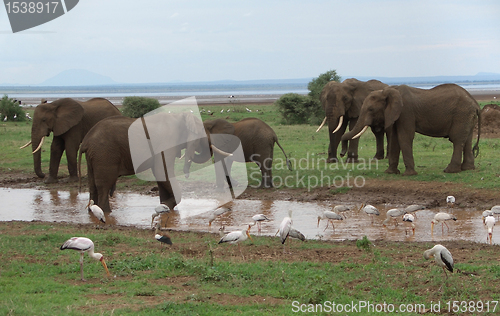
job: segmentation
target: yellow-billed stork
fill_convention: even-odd
[[[288,213],[290,215],[286,217],[282,220],[282,221],[279,228],[280,239],[282,244],[283,244],[283,253],[285,253],[285,243],[287,239],[289,236],[290,232],[293,222],[291,218],[292,216],[292,212],[290,209]]]
[[[227,212],[231,211],[231,208],[227,207],[220,207],[212,212],[209,218],[209,227],[211,227],[213,221],[218,217]]]
[[[377,208],[369,204],[367,205],[362,205],[361,207],[363,211],[371,217],[371,222],[373,225],[373,215],[378,216],[380,215],[380,213]]]
[[[415,219],[414,215],[408,213],[403,215],[403,222],[410,224],[408,225],[412,228],[413,236],[415,233],[415,225],[414,223]],[[407,234],[407,230],[405,226],[405,234]]]
[[[264,221],[269,221],[269,219],[263,214],[257,214],[252,217],[253,222],[254,221],[253,225],[257,224],[259,234],[261,231],[261,222]]]
[[[484,222],[487,227],[488,233],[487,238],[487,242],[489,239],[489,243],[492,244],[492,236],[493,228],[495,224],[496,220],[495,220],[494,216],[490,215],[485,217]]]
[[[452,220],[456,221],[457,220],[456,216],[453,215],[448,213],[440,212],[435,215],[433,220],[431,222],[431,233],[433,234],[434,223],[435,224],[441,222],[442,226],[442,233],[444,233],[444,226],[442,225],[446,225],[449,232],[449,227],[445,221]]]
[[[248,228],[244,229],[240,231],[234,231],[230,232],[222,237],[219,241],[218,244],[225,243],[233,244],[237,244],[241,255],[243,259],[245,259],[243,254],[239,243],[244,241],[248,238],[253,241],[252,237],[250,236],[249,231],[252,225],[248,225]]]
[[[496,215],[497,215],[497,219],[499,218],[500,214],[500,205],[495,205],[497,206],[493,206],[491,209],[491,210],[495,216]]]
[[[155,207],[154,212],[152,215],[152,220],[151,224],[154,228],[155,223],[154,225],[155,217],[157,220],[159,216],[160,218],[163,214],[167,214],[170,213],[170,208],[166,205],[162,203]]]
[[[93,200],[91,199],[88,204],[87,207],[89,212],[91,212],[97,219],[103,223],[105,223],[105,216],[103,210],[97,205],[95,205]]]
[[[81,281],[85,281],[84,277],[83,268],[83,261],[84,253],[87,252],[90,257],[101,262],[108,276],[110,275],[109,271],[105,262],[103,255],[100,253],[94,253],[94,243],[89,238],[83,237],[72,237],[63,244],[60,248],[61,250],[70,249],[75,250],[80,252],[80,259]]]
[[[172,242],[170,236],[166,233],[162,233],[160,229],[161,227],[161,221],[155,223],[155,239],[160,242],[163,243],[165,243],[169,245],[172,245]]]
[[[345,212],[352,210],[351,209],[349,206],[345,205],[336,205],[332,210],[333,212],[338,214],[344,216],[346,219]]]
[[[387,211],[386,215],[386,219],[383,222],[383,226],[386,227],[386,226],[389,222],[391,218],[394,220],[395,226],[398,226],[397,218],[402,216],[406,213],[404,209],[399,209],[395,208]]]
[[[429,249],[424,252],[424,258],[429,260],[431,256],[434,256],[436,264],[437,263],[442,269],[447,279],[448,277],[446,271],[446,269],[453,273],[453,269],[454,265],[452,256],[448,249],[440,244],[436,244],[433,248]]]
[[[453,207],[455,203],[455,197],[450,195],[451,196],[447,196],[446,201],[446,202],[448,206],[449,207]]]
[[[333,231],[335,231],[335,226],[334,228],[333,220],[343,220],[343,217],[336,213],[332,211],[328,211],[328,209],[326,212],[325,210],[321,216],[318,216],[318,220],[317,227],[319,227],[319,225],[320,221],[325,219],[327,220],[327,224],[324,230],[325,231],[330,223],[332,226]]]

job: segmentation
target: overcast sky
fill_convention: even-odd
[[[500,1],[441,0],[323,1],[259,1],[255,0],[243,1],[81,0],[76,7],[61,17],[32,29],[12,34],[5,8],[0,8],[0,83],[37,84],[67,69],[83,69],[107,76],[118,82],[135,83],[182,81],[195,81],[308,78],[335,68],[340,76],[404,77],[409,76],[473,75],[479,72],[500,72]]]

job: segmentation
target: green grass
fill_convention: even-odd
[[[201,114],[203,120],[223,118],[233,122],[249,117],[257,117],[269,124],[276,132],[281,144],[294,165],[294,171],[290,172],[286,167],[284,157],[280,149],[275,145],[273,172],[275,185],[296,188],[314,188],[320,186],[331,186],[334,193],[341,193],[353,186],[361,184],[363,179],[380,179],[389,180],[400,179],[401,175],[390,175],[383,173],[387,166],[387,160],[376,162],[369,161],[375,153],[375,136],[370,132],[365,133],[360,139],[359,156],[362,162],[357,164],[338,163],[334,164],[326,164],[328,145],[327,128],[323,128],[319,133],[314,132],[318,126],[302,125],[280,125],[281,119],[275,106],[262,105],[226,104],[218,106],[200,106],[200,109],[210,110],[214,115]],[[499,172],[496,166],[500,165],[500,157],[497,153],[500,146],[500,139],[480,139],[480,153],[476,160],[476,170],[452,174],[443,173],[443,169],[447,166],[451,159],[452,145],[447,139],[427,137],[416,133],[414,144],[414,154],[417,176],[406,178],[417,181],[454,182],[480,189],[500,189]],[[30,139],[30,122],[15,123],[7,122],[0,125],[0,171],[10,171],[28,173],[33,173],[33,164],[30,149],[18,149]],[[260,172],[256,164],[247,164],[250,186],[258,186],[260,182]],[[49,137],[44,145],[42,155],[42,171],[48,172],[51,137]],[[67,175],[66,160],[64,154],[59,171],[59,175]],[[404,173],[404,166],[401,155],[399,169]],[[140,186],[145,181],[136,181]],[[247,112],[246,108],[252,109],[251,113]],[[482,106],[490,102],[482,102]],[[85,162],[81,165],[85,170]],[[228,114],[227,109],[232,109]]]
[[[177,315],[224,315],[243,314],[293,315],[293,301],[303,304],[322,304],[333,301],[338,304],[367,301],[377,304],[385,302],[393,304],[424,304],[429,308],[430,302],[500,300],[497,289],[500,278],[500,269],[496,261],[498,246],[481,245],[476,247],[464,242],[466,250],[459,244],[450,248],[453,254],[469,258],[455,263],[455,268],[465,273],[456,273],[450,276],[442,291],[437,291],[444,281],[441,269],[432,262],[424,260],[422,251],[432,246],[428,243],[377,243],[369,252],[359,249],[356,242],[336,242],[312,241],[292,243],[292,252],[298,256],[282,255],[278,238],[254,236],[255,243],[246,242],[241,246],[247,255],[247,260],[242,260],[235,246],[216,244],[217,236],[210,234],[171,232],[174,242],[173,248],[165,248],[154,240],[151,232],[143,230],[111,228],[96,230],[91,226],[74,226],[67,224],[5,222],[0,224],[1,241],[0,246],[0,315],[156,315],[168,312]],[[59,246],[72,235],[83,235],[95,240],[96,251],[104,253],[113,277],[107,279],[100,264],[85,256],[84,262],[86,282],[79,281],[78,253],[69,250],[60,251]],[[320,251],[330,257],[323,259],[308,259],[312,251]],[[210,261],[209,246],[213,249],[214,259]],[[352,315],[373,315],[364,311]],[[269,254],[263,258],[259,251]]]

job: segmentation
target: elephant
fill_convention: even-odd
[[[45,179],[45,183],[58,183],[57,176],[61,158],[64,151],[66,152],[70,181],[74,181],[78,180],[77,169],[77,155],[80,144],[87,133],[97,122],[107,117],[121,115],[121,113],[112,103],[105,99],[101,98],[94,98],[84,102],[75,100],[70,98],[62,98],[48,104],[45,100],[35,108],[32,126],[31,137],[31,141],[26,144],[22,148],[32,145],[34,164],[34,169],[37,176],[41,178],[45,177],[41,167],[41,149],[45,137],[50,135],[51,131],[54,134],[50,154],[50,160],[49,177]]]
[[[186,148],[185,155],[184,173],[189,173],[190,162],[201,163],[207,162],[212,155],[208,137],[201,121],[190,113],[184,113],[168,114],[164,113],[162,119],[162,135],[158,136],[172,140],[178,145],[167,149],[135,168],[129,141],[134,137],[128,130],[135,121],[141,123],[141,119],[137,119],[120,116],[111,117],[104,119],[95,125],[84,138],[81,145],[78,159],[79,173],[81,177],[80,167],[82,154],[85,153],[87,162],[88,184],[91,199],[106,212],[111,211],[109,203],[109,196],[112,196],[118,176],[132,175],[151,168],[164,171],[163,175],[153,172],[158,183],[160,202],[172,209],[180,202],[180,188],[174,174],[165,175],[166,170],[173,171],[176,157],[181,157],[181,150]],[[151,132],[149,125],[147,133]],[[152,136],[149,134],[148,139]]]
[[[348,124],[351,130],[358,118],[363,101],[370,92],[388,87],[387,85],[377,80],[370,80],[365,82],[352,78],[347,79],[342,82],[331,81],[325,85],[320,96],[321,103],[326,115],[322,123],[317,132],[321,129],[326,122],[328,123],[329,135],[330,142],[328,152],[328,162],[338,162],[337,153],[337,149],[342,136],[345,132]],[[339,157],[344,157],[347,151],[347,162],[358,162],[358,146],[359,140],[353,138],[347,146],[347,141],[342,141],[342,150]],[[376,128],[371,128],[376,137],[377,150],[374,159],[384,159],[384,131]]]
[[[399,174],[398,165],[401,151],[406,169],[403,175],[416,175],[412,148],[415,132],[428,136],[448,138],[453,144],[453,151],[451,162],[443,171],[447,173],[457,173],[463,170],[471,170],[475,168],[473,161],[479,150],[480,126],[481,128],[480,108],[475,99],[463,88],[455,84],[443,84],[427,90],[411,87],[406,85],[392,86],[370,93],[363,103],[357,123],[352,130],[343,136],[342,140],[354,139],[358,137],[370,126],[389,131],[389,168],[384,172],[392,174]],[[478,126],[477,141],[473,149],[472,144],[473,133],[477,120]]]
[[[222,119],[218,119],[204,122],[205,129],[211,134],[230,134],[235,136],[240,140],[244,155],[244,159],[236,160],[230,158],[226,158],[226,167],[227,171],[226,176],[229,186],[237,185],[235,180],[231,178],[230,173],[233,161],[242,162],[255,162],[259,167],[262,175],[261,188],[269,188],[273,187],[272,176],[272,168],[274,144],[276,143],[282,151],[286,159],[287,166],[291,171],[291,165],[284,150],[278,141],[278,137],[274,131],[268,124],[257,118],[246,118],[235,123],[230,123]],[[221,172],[216,172],[216,185],[220,190],[224,185],[224,179]],[[218,152],[214,152],[214,161],[220,161],[221,157]],[[219,144],[214,144],[218,147],[225,151],[231,151]]]

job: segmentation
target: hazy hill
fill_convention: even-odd
[[[63,71],[39,84],[39,86],[86,86],[107,85],[111,85],[118,84],[114,80],[107,76],[102,75],[89,71],[81,69],[72,69]]]

